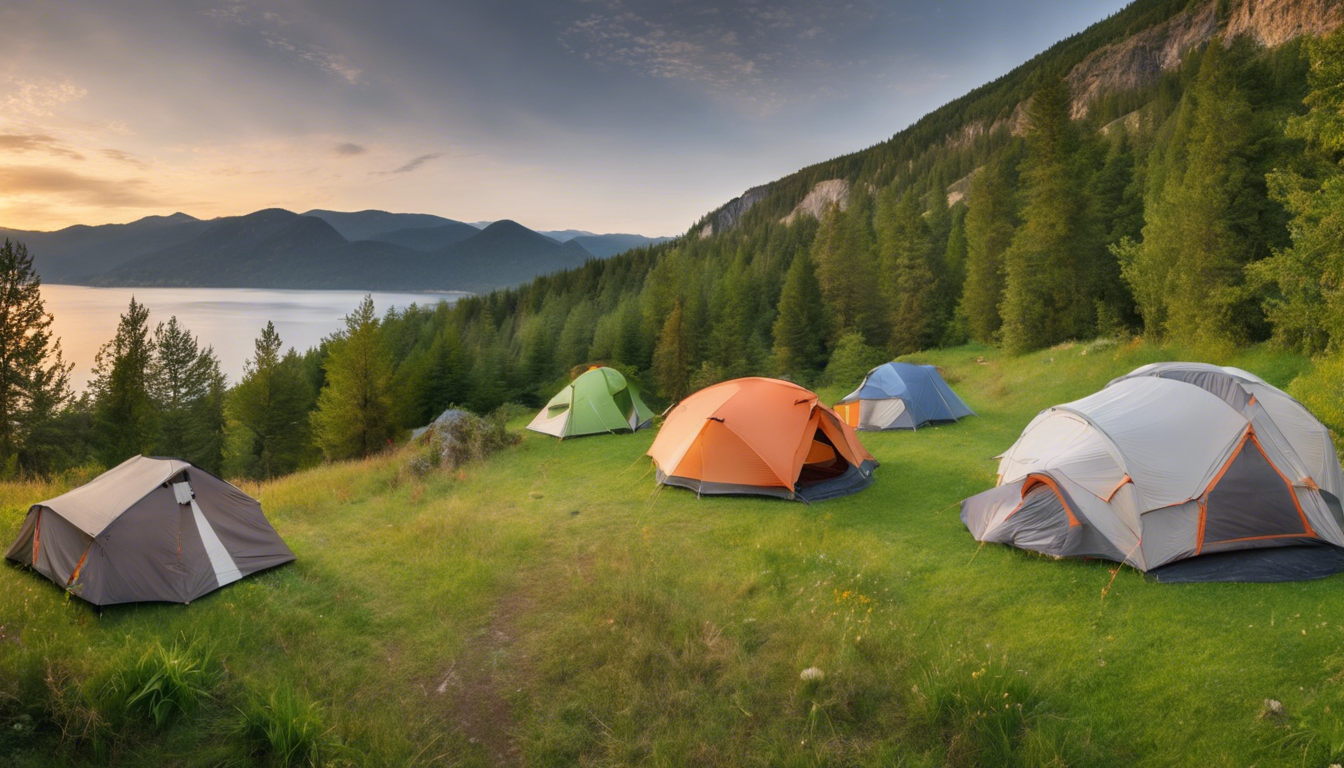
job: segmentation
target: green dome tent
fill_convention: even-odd
[[[648,425],[654,414],[642,401],[635,387],[629,383],[621,373],[609,367],[595,367],[582,374],[552,398],[526,428],[530,430],[562,438],[605,433],[632,432]]]

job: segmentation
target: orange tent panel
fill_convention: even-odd
[[[856,434],[837,414],[819,403],[816,394],[789,382],[763,378],[744,378],[718,384],[695,393],[673,409],[648,452],[659,469],[660,481],[694,488],[699,492],[746,493],[756,489],[769,495],[795,495],[804,464],[829,463],[841,456],[861,477],[853,480],[857,488],[871,482],[871,470],[877,464],[859,442]]]

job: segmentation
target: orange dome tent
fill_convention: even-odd
[[[790,382],[765,378],[742,378],[708,387],[686,398],[669,414],[648,453],[657,466],[658,483],[685,487],[704,494],[755,494],[814,501],[836,497],[859,491],[871,484],[876,461],[862,446],[853,430],[830,409],[820,403],[816,394]]]

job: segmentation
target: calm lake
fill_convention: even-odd
[[[180,323],[198,337],[202,345],[212,345],[231,384],[238,382],[245,362],[254,353],[254,342],[267,321],[273,322],[285,346],[305,350],[342,327],[343,317],[357,306],[366,293],[355,291],[323,291],[193,288],[103,288],[44,284],[41,288],[47,311],[54,315],[53,333],[60,338],[65,359],[75,364],[71,379],[76,392],[83,390],[92,376],[92,368],[97,350],[114,335],[120,315],[125,311],[132,296],[149,308],[151,328],[175,315]],[[395,293],[371,292],[380,316],[389,308],[457,301],[461,293]]]

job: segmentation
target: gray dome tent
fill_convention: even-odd
[[[6,558],[29,566],[82,599],[99,606],[128,602],[155,601],[187,603],[246,575],[296,559],[266,519],[257,501],[228,483],[181,460],[135,456],[73,491],[32,506]]]
[[[1142,571],[1211,553],[1323,543],[1344,546],[1344,516],[1341,511],[1344,477],[1327,429],[1294,399],[1259,378],[1240,369],[1188,363],[1164,363],[1141,367],[1088,397],[1041,411],[1000,459],[998,487],[964,500],[960,517],[977,540],[1005,543],[1055,556],[1089,556],[1125,562]]]

